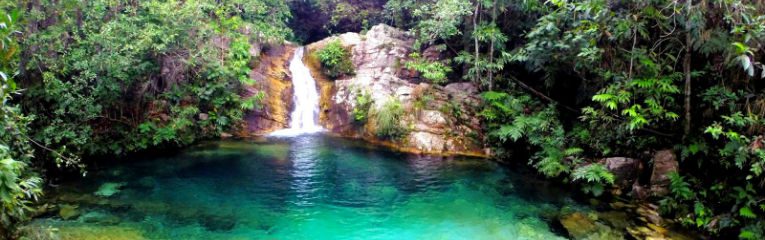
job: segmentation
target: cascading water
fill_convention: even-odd
[[[294,110],[291,114],[291,118],[289,128],[276,131],[270,134],[272,136],[293,136],[323,131],[323,128],[317,124],[319,109],[319,95],[317,90],[315,81],[311,75],[310,70],[306,67],[302,61],[304,52],[304,48],[302,47],[297,49],[290,63],[289,69],[292,73]]]

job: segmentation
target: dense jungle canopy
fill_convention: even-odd
[[[528,151],[528,165],[546,177],[575,186],[586,193],[607,198],[617,181],[601,159],[618,155],[642,159],[647,167],[655,150],[672,149],[679,157],[679,170],[669,175],[668,193],[642,195],[638,188],[629,195],[634,199],[658,202],[662,215],[713,238],[765,239],[765,48],[765,3],[757,0],[393,0],[221,0],[80,1],[20,0],[0,2],[0,99],[0,236],[19,238],[16,228],[31,217],[30,212],[48,184],[65,172],[87,174],[89,166],[120,156],[153,150],[183,147],[200,140],[220,137],[240,128],[245,112],[263,107],[263,93],[247,94],[243,86],[253,82],[249,75],[262,52],[285,41],[307,44],[343,32],[364,32],[379,23],[410,31],[416,38],[414,60],[405,64],[431,83],[441,85],[457,82],[473,82],[481,88],[484,141],[497,160]],[[342,64],[343,49],[321,55],[325,68],[335,57]],[[442,60],[433,61],[419,56],[436,51]]]

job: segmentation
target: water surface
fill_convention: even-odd
[[[572,202],[567,195],[540,182],[523,177],[485,159],[428,157],[397,153],[369,147],[357,141],[315,135],[284,139],[272,139],[266,142],[227,141],[206,143],[186,150],[176,156],[152,159],[133,159],[75,182],[62,184],[57,195],[60,200],[77,206],[80,216],[65,221],[55,216],[33,223],[55,226],[65,238],[77,239],[100,234],[112,239],[252,239],[564,239],[560,232],[554,230],[554,214],[561,208],[586,208]],[[122,189],[108,197],[103,192],[106,182]]]

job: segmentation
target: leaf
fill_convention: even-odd
[[[753,219],[757,217],[757,215],[748,207],[743,207],[739,209],[739,215],[743,217]]]
[[[742,230],[739,235],[739,238],[742,239],[756,239],[756,236],[754,232],[747,230]]]
[[[735,42],[731,44],[736,48],[736,53],[739,54],[743,54],[747,52],[749,47],[744,44],[740,42]]]
[[[751,63],[751,59],[746,55],[741,55],[737,57],[741,63],[742,66],[749,76],[753,76],[754,74],[754,70],[752,67]]]
[[[593,101],[602,102],[608,101],[609,100],[615,97],[611,94],[596,94],[598,95],[594,95],[592,98]]]

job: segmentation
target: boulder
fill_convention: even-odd
[[[615,176],[615,184],[621,189],[628,189],[637,179],[640,169],[640,161],[636,159],[623,157],[612,157],[610,158],[606,158],[605,161],[606,168]]]
[[[668,175],[670,173],[679,171],[679,164],[676,156],[673,150],[668,149],[656,152],[653,157],[653,167],[651,176],[650,181],[650,187],[652,195],[657,196],[663,196],[668,195],[669,191],[668,187],[670,182]]]

